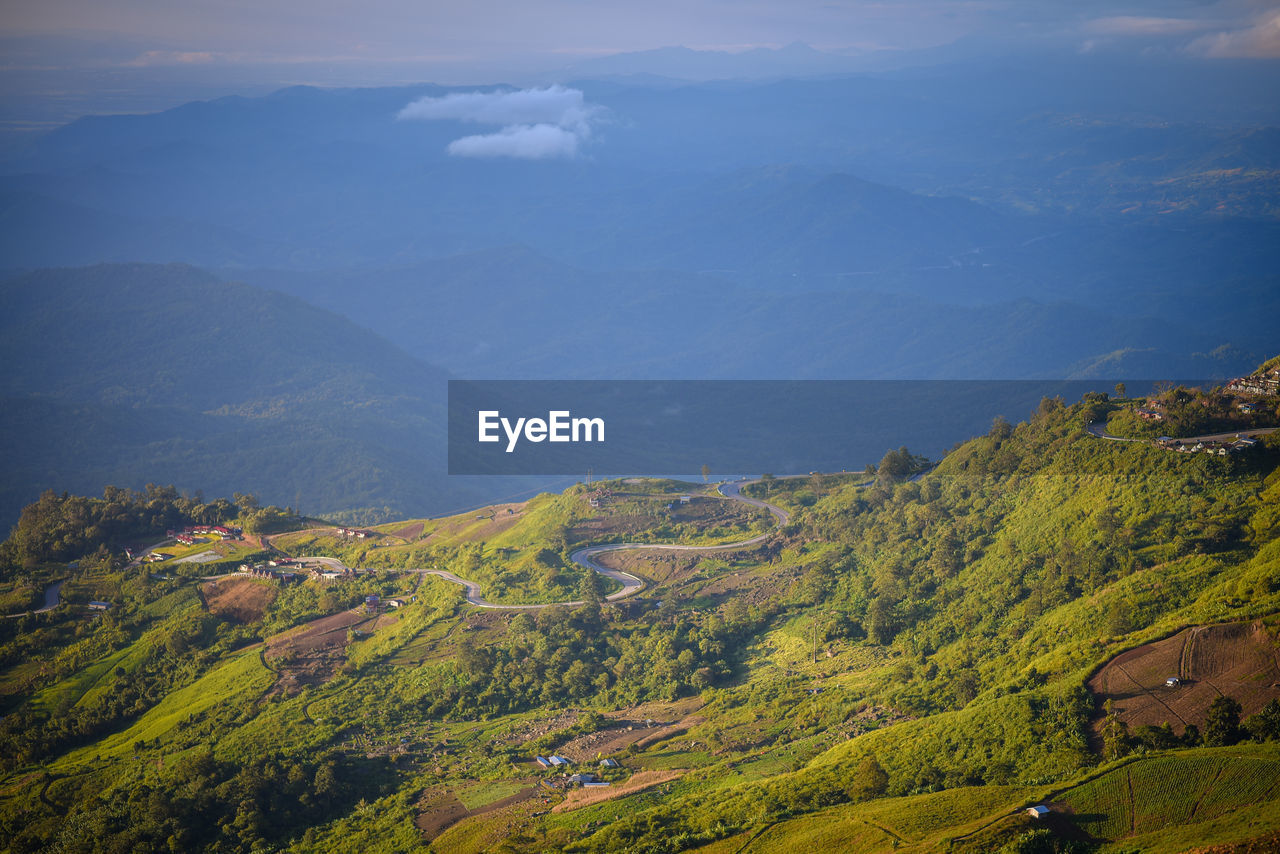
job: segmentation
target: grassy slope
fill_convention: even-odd
[[[382,536],[372,541],[344,540],[329,529],[312,529],[274,537],[275,546],[293,555],[335,555],[354,567],[443,568],[480,584],[487,600],[510,604],[545,603],[577,599],[583,571],[567,559],[570,552],[583,545],[622,541],[714,545],[749,538],[770,529],[774,523],[768,513],[728,502],[714,508],[712,517],[725,520],[702,531],[663,523],[662,510],[671,494],[680,492],[714,494],[710,487],[673,481],[647,479],[638,484],[609,483],[619,495],[607,509],[597,511],[588,505],[583,486],[574,487],[562,494],[540,494],[507,514],[504,509],[472,511],[443,518],[392,523],[375,528]],[[630,519],[654,516],[648,529],[605,529],[594,536],[574,527],[595,520],[609,521],[614,513]],[[393,533],[421,523],[421,531],[409,542]],[[609,581],[606,593],[618,588]]]
[[[988,831],[1012,832],[1037,826],[1019,811],[1030,804],[1051,801],[1057,811],[1075,814],[1071,821],[1105,850],[1176,852],[1211,841],[1221,844],[1250,839],[1275,828],[1280,816],[1280,749],[1275,745],[1245,745],[1233,748],[1183,750],[1118,762],[1102,773],[1088,771],[1079,782],[1062,787],[967,787],[931,794],[884,799],[831,808],[806,816],[765,825],[696,850],[712,854],[770,854],[804,849],[845,851],[856,854],[893,851],[982,850],[992,839]],[[1054,818],[1053,825],[1063,826],[1063,818]]]
[[[1020,827],[1014,809],[1055,791],[1087,808],[1093,833],[1122,835],[1127,807],[1116,779],[1203,781],[1229,754],[1257,764],[1254,783],[1205,789],[1194,825],[1158,826],[1154,816],[1177,813],[1166,793],[1131,808],[1131,842],[1155,846],[1161,837],[1199,844],[1276,826],[1274,802],[1242,807],[1266,788],[1278,756],[1272,747],[1180,752],[1141,759],[1096,775],[1069,692],[1115,653],[1189,624],[1276,614],[1280,476],[1261,470],[1223,470],[1215,460],[1186,460],[1077,436],[1065,420],[1004,440],[1017,446],[1012,472],[998,477],[986,470],[1003,450],[989,436],[960,447],[936,473],[883,494],[836,483],[819,492],[775,551],[712,566],[689,586],[676,573],[667,594],[678,608],[730,610],[761,596],[781,609],[748,647],[737,681],[706,692],[691,727],[626,759],[626,768],[690,768],[679,780],[646,792],[533,821],[527,847],[558,847],[604,826],[580,845],[587,850],[622,850],[625,840],[611,831],[650,823],[684,847],[715,838],[754,850],[778,850],[799,840],[819,849],[880,850],[895,843],[930,851],[945,838],[975,832],[965,843],[992,848]],[[47,764],[52,771],[124,786],[132,774],[163,780],[163,767],[206,742],[237,762],[276,750],[315,752],[337,744],[357,755],[390,751],[405,737],[415,747],[385,768],[390,788],[295,844],[296,850],[404,850],[411,847],[414,798],[426,786],[450,785],[477,803],[531,772],[511,764],[528,752],[529,727],[564,709],[539,709],[482,720],[424,720],[420,709],[453,675],[460,651],[504,638],[505,618],[457,610],[457,587],[427,578],[396,621],[347,649],[352,671],[295,696],[261,701],[273,678],[254,651],[232,653],[124,728]],[[484,546],[531,549],[569,523],[581,498],[544,495]],[[825,654],[812,661],[812,630],[836,613],[869,627],[868,601],[893,588],[896,613],[910,615],[883,644],[854,634],[821,638]],[[124,667],[158,638],[144,637],[86,664],[57,684],[58,701],[108,690],[115,667]],[[866,755],[875,755],[889,775],[889,798],[836,806]],[[1092,568],[1088,554],[1114,548],[1100,533],[1099,508],[1111,506],[1132,563]],[[448,839],[481,850],[504,817],[468,819]],[[1057,598],[1049,577],[1064,551],[1075,554],[1080,595]],[[194,600],[181,587],[142,606],[156,619],[179,619]],[[440,519],[409,544],[347,547],[413,558]],[[1223,519],[1236,534],[1207,548],[1199,526],[1207,518]],[[746,586],[722,602],[698,592],[731,576]],[[455,518],[448,545],[466,546],[478,520]],[[963,557],[950,569],[935,554],[949,535],[959,540]],[[974,696],[961,700],[954,689],[963,673],[973,673]],[[292,534],[285,542],[327,547],[312,534]]]
[[[257,651],[238,655],[190,685],[170,694],[126,730],[106,737],[91,745],[71,752],[50,766],[60,771],[65,771],[100,757],[121,757],[132,751],[135,742],[161,738],[183,725],[188,718],[207,712],[221,704],[237,700],[247,703],[257,699],[273,679],[263,664]]]
[[[1004,466],[1013,469],[997,480],[988,470],[1002,456],[998,441],[986,436],[964,445],[921,483],[901,486],[877,508],[848,488],[834,493],[812,508],[813,528],[844,534],[835,524],[852,516],[872,519],[851,542],[860,571],[841,580],[833,598],[857,601],[859,578],[868,588],[885,581],[884,565],[896,566],[896,583],[906,591],[898,608],[916,615],[889,644],[892,657],[870,692],[890,703],[910,703],[926,713],[918,720],[874,731],[834,746],[804,771],[713,798],[693,792],[632,821],[675,821],[692,839],[716,835],[715,827],[762,820],[770,813],[748,805],[841,785],[862,757],[874,754],[889,774],[891,794],[960,782],[973,773],[986,782],[1034,783],[1067,777],[1091,760],[1077,724],[1055,729],[1056,704],[1089,673],[1120,651],[1191,624],[1256,617],[1280,611],[1280,594],[1273,586],[1279,557],[1274,510],[1280,475],[1215,466],[1215,460],[1182,460],[1149,448],[1100,442],[1080,436],[1065,416],[1042,425],[1020,428]],[[1035,572],[1059,552],[1101,548],[1097,509],[1114,507],[1117,525],[1140,560],[1122,568],[1101,568],[1094,580],[1079,572],[1086,594],[1044,607],[1028,594],[1044,579]],[[928,578],[931,547],[949,531],[959,530],[968,549],[957,572]],[[1173,543],[1172,532],[1198,531],[1206,519],[1224,520],[1241,534],[1231,545],[1207,552],[1193,542]],[[944,691],[962,669],[976,674],[976,698],[958,703]],[[624,844],[607,830],[583,848],[594,850]],[[939,671],[932,675],[919,665],[928,661]]]

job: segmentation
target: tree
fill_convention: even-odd
[[[1266,741],[1280,740],[1280,700],[1273,698],[1264,708],[1257,713],[1248,717],[1244,722],[1244,726],[1253,740],[1261,742]]]
[[[897,631],[897,627],[894,612],[894,601],[884,596],[878,596],[872,603],[869,609],[868,631],[871,637],[877,644],[886,645],[891,642]]]
[[[901,481],[911,474],[913,467],[913,457],[905,446],[895,451],[889,451],[882,459],[878,467],[878,477],[882,482],[891,483]]]
[[[1112,700],[1107,700],[1104,707],[1106,714],[1102,725],[1103,749],[1104,760],[1111,761],[1119,758],[1127,753],[1129,749],[1129,735],[1127,725],[1122,721],[1114,710],[1114,706]]]
[[[851,800],[856,801],[868,800],[882,795],[887,791],[889,780],[887,773],[874,757],[869,755],[863,758],[858,765],[853,782],[847,792]]]
[[[1117,382],[1114,388],[1115,396],[1118,398],[1125,398],[1127,389],[1124,382]]]
[[[1240,717],[1243,711],[1239,702],[1225,695],[1215,699],[1209,708],[1205,723],[1204,742],[1206,746],[1228,746],[1234,744],[1241,740]]]
[[[245,494],[237,492],[233,494],[233,500],[243,514],[249,514],[259,509],[260,505],[258,498],[253,493]]]
[[[701,474],[703,478],[704,482],[707,482],[711,471],[709,465],[704,463],[701,467]]]

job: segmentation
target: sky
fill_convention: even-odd
[[[222,62],[379,62],[412,60],[427,63],[495,60],[510,56],[581,57],[675,45],[732,50],[758,46],[775,47],[798,41],[827,51],[909,50],[942,45],[975,35],[993,41],[1030,39],[1068,42],[1106,39],[1165,40],[1217,53],[1280,55],[1280,2],[1257,0],[1140,0],[1128,3],[1093,0],[645,0],[446,0],[368,0],[358,3],[329,0],[6,0],[0,12],[0,28],[7,36],[58,36],[120,48],[120,61],[142,65]],[[74,56],[46,56],[51,63],[73,62]]]
[[[67,121],[78,113],[154,109],[217,94],[257,94],[289,84],[378,85],[415,82],[462,83],[551,83],[584,62],[614,54],[673,46],[732,52],[802,43],[824,51],[862,59],[870,69],[948,48],[956,55],[1049,48],[1079,51],[1166,52],[1207,61],[1247,57],[1280,58],[1280,0],[725,0],[364,0],[360,3],[312,0],[6,0],[0,6],[0,126],[35,129]]]

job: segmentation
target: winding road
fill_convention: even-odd
[[[1266,435],[1275,432],[1278,428],[1256,428],[1236,431],[1187,437],[1174,439],[1181,444],[1192,444],[1200,442],[1225,442],[1240,437],[1253,437]],[[1150,441],[1145,439],[1120,437],[1106,432],[1106,422],[1100,421],[1095,421],[1087,424],[1086,430],[1091,435],[1098,438],[1124,442],[1135,442]]]
[[[6,618],[17,619],[33,613],[38,614],[50,611],[57,607],[60,603],[60,591],[66,580],[62,580],[53,583],[44,589],[44,606],[37,609],[16,614],[12,614],[2,615]]]
[[[721,483],[718,489],[723,497],[768,510],[778,522],[778,528],[745,540],[723,544],[699,546],[670,544],[626,543],[591,546],[579,549],[571,553],[570,558],[574,563],[592,570],[623,585],[621,589],[605,597],[607,601],[616,601],[632,596],[645,588],[645,581],[632,574],[602,566],[593,559],[597,556],[609,552],[643,549],[659,551],[712,552],[752,546],[768,539],[789,520],[789,513],[775,505],[739,494],[742,487],[759,481]],[[482,597],[479,584],[444,570],[428,569],[411,569],[404,572],[436,576],[465,587],[465,600],[475,607],[498,610],[539,610],[555,606],[577,607],[584,603],[580,600],[551,603],[516,605],[492,603]],[[300,558],[303,563],[321,564],[340,572],[349,570],[340,560],[330,557]]]

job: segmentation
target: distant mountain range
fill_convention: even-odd
[[[380,517],[392,511],[444,512],[499,494],[503,484],[446,479],[443,429],[444,373],[408,356],[390,343],[340,317],[283,294],[227,282],[190,267],[133,264],[44,271],[0,282],[0,356],[7,368],[0,380],[0,431],[4,449],[0,519],[15,519],[18,509],[44,489],[98,492],[106,483],[135,488],[153,482],[209,491],[210,496],[251,490],[267,501],[317,514],[366,509]]]
[[[414,99],[509,87],[290,88],[259,98],[220,98],[147,115],[86,117],[48,134],[0,164],[0,270],[4,270],[5,438],[11,448],[4,505],[13,510],[44,486],[91,492],[105,482],[167,481],[210,489],[260,489],[265,499],[316,513],[386,507],[410,516],[493,497],[498,485],[443,480],[443,371],[465,378],[805,378],[1234,377],[1275,351],[1274,317],[1280,313],[1280,153],[1274,63],[1198,64],[1151,58],[1119,64],[1114,57],[1047,57],[1037,64],[973,63],[881,74],[765,75],[768,79],[685,82],[624,75],[627,62],[663,59],[729,69],[734,61],[837,62],[831,56],[795,47],[756,56],[680,52],[609,60],[576,84],[593,112],[577,158],[526,160],[450,157],[449,142],[487,129],[464,120],[396,121],[397,112]]]
[[[858,287],[859,277],[805,276],[781,291],[735,284],[729,276],[656,271],[601,273],[555,262],[522,246],[379,270],[332,270],[314,273],[270,270],[239,271],[238,275],[254,284],[295,294],[378,331],[414,355],[465,378],[1043,378],[1100,375],[1090,366],[1106,364],[1114,377],[1226,377],[1240,374],[1265,357],[1265,350],[1228,346],[1234,321],[1237,340],[1265,342],[1270,331],[1262,318],[1238,321],[1240,307],[1229,297],[1194,306],[1198,321],[1156,299],[1144,308],[1140,294],[1118,291],[1113,302],[1136,305],[1134,314],[1053,298],[1050,290],[1041,291],[1042,302],[1011,294],[979,301],[943,291],[888,294]],[[1276,294],[1249,293],[1250,304],[1280,308]],[[978,266],[967,280],[975,287],[995,278]],[[948,282],[967,281],[946,269],[936,272]]]
[[[855,72],[867,68],[867,58],[861,55],[822,51],[802,43],[793,43],[780,48],[754,48],[740,51],[702,50],[677,45],[650,50],[619,53],[574,63],[560,71],[560,75],[583,78],[648,76],[690,81],[809,76]]]

